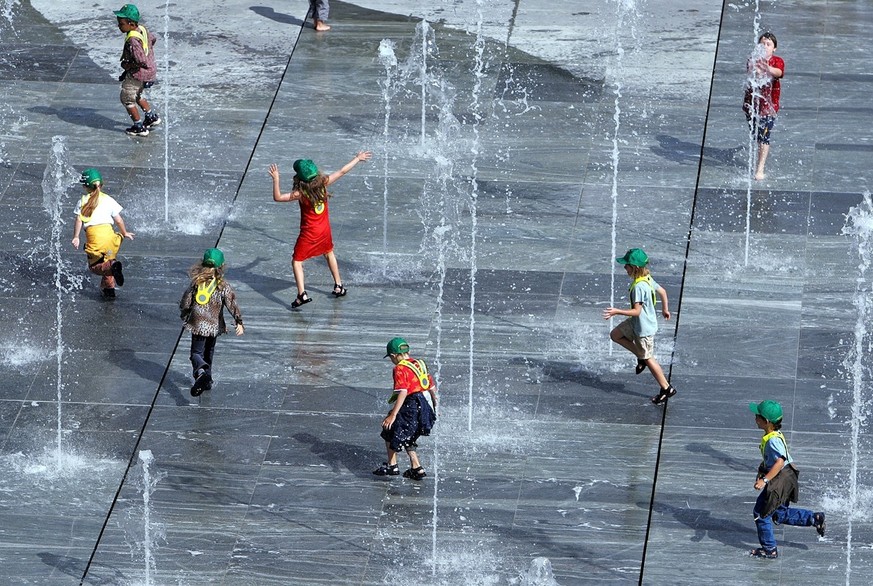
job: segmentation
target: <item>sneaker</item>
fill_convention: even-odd
[[[122,270],[122,263],[119,261],[113,261],[111,264],[110,269],[118,287],[123,287],[125,279]]]
[[[813,520],[813,525],[817,532],[820,537],[824,537],[826,528],[825,513],[823,512],[814,513]]]
[[[116,295],[115,289],[113,288],[106,288],[102,289],[102,295],[104,299],[115,299]]]
[[[212,377],[207,371],[201,370],[196,376],[195,381],[190,390],[191,395],[195,397],[199,396],[206,390],[210,390],[212,383]]]
[[[146,129],[150,129],[153,127],[158,126],[163,122],[157,113],[150,113],[145,115],[143,125]]]
[[[379,476],[395,476],[400,474],[399,469],[397,464],[390,465],[386,462],[383,462],[380,467],[373,471],[373,474]]]
[[[149,134],[149,130],[144,127],[142,123],[137,123],[130,127],[125,130],[128,135],[135,136],[146,136]]]
[[[769,550],[762,548],[757,548],[750,551],[749,555],[752,557],[764,559],[778,559],[778,553],[777,549]]]

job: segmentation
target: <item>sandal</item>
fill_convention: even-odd
[[[403,473],[403,477],[418,481],[422,479],[427,476],[425,470],[420,466],[414,469],[412,468],[408,469]]]
[[[387,462],[383,462],[380,467],[373,471],[373,474],[379,476],[395,476],[400,474],[399,469],[397,464],[388,464]]]
[[[677,390],[670,384],[668,387],[659,391],[659,394],[651,398],[652,404],[659,405],[665,402],[676,394]]]
[[[647,365],[646,361],[645,361],[641,359],[637,359],[637,364],[635,368],[635,374],[638,374],[637,375],[641,373],[646,369]]]
[[[347,294],[347,289],[341,284],[335,284],[332,293],[336,298],[342,297]]]
[[[297,308],[303,305],[312,301],[312,299],[305,291],[297,295],[296,299],[291,303],[291,308]]]

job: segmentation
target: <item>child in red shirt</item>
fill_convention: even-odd
[[[406,449],[410,462],[410,468],[403,473],[404,477],[414,480],[421,480],[427,475],[420,463],[415,450],[417,439],[422,435],[429,435],[436,420],[436,409],[437,401],[435,385],[424,361],[414,359],[409,356],[409,345],[404,339],[397,337],[388,342],[385,357],[389,357],[395,366],[393,370],[394,390],[389,402],[394,404],[392,409],[383,420],[381,436],[386,442],[387,460],[372,473],[379,476],[392,476],[400,474],[397,462],[397,453]]]
[[[765,178],[764,170],[770,147],[770,137],[780,105],[781,86],[780,81],[784,74],[784,60],[773,54],[778,42],[774,34],[765,32],[759,39],[759,43],[748,65],[749,77],[744,98],[743,107],[752,132],[756,133],[758,146],[758,159],[754,178],[759,181]]]
[[[307,159],[300,159],[294,162],[295,175],[292,192],[281,194],[279,169],[276,164],[271,164],[269,172],[273,181],[273,199],[277,202],[299,201],[301,214],[300,231],[293,253],[292,268],[298,291],[297,297],[291,304],[292,308],[297,308],[313,300],[305,290],[303,262],[309,258],[320,255],[324,255],[335,283],[332,293],[336,298],[347,295],[347,289],[343,286],[334,252],[329,218],[328,199],[331,195],[326,188],[351,170],[357,163],[371,159],[371,152],[361,150],[351,161],[339,170],[327,175],[320,174],[314,162]]]

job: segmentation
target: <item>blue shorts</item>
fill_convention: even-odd
[[[759,144],[770,144],[770,134],[775,123],[775,116],[761,116],[759,117],[750,117],[749,120],[750,131],[756,133],[756,139]]]

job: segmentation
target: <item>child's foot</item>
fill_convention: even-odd
[[[139,122],[126,129],[125,131],[128,135],[135,136],[146,136],[149,134],[149,130],[140,122]]]
[[[113,260],[110,265],[110,269],[118,287],[123,287],[125,279],[122,270],[123,269],[121,261]]]
[[[393,464],[389,465],[387,462],[383,462],[380,467],[373,471],[373,474],[379,476],[395,476],[400,474],[399,469],[397,464]]]
[[[162,121],[158,114],[152,112],[145,115],[144,117],[143,126],[147,129],[160,125]]]
[[[418,481],[422,479],[427,476],[425,470],[420,466],[414,469],[412,468],[408,469],[403,473],[403,477]]]
[[[200,396],[205,391],[212,387],[212,376],[206,371],[201,369],[197,372],[195,381],[190,391],[191,395],[194,397]]]
[[[764,178],[765,180],[765,174],[762,172],[760,171],[755,173],[754,178],[757,181],[762,181]]]
[[[637,363],[635,369],[635,374],[638,374],[637,375],[641,373],[645,370],[647,365],[645,360],[639,359],[638,358]]]
[[[115,289],[113,288],[106,288],[102,289],[102,297],[105,299],[115,299],[116,295]]]
[[[341,284],[335,284],[332,293],[337,298],[345,296],[347,293],[347,289]]]
[[[817,532],[820,537],[824,537],[826,528],[825,513],[823,512],[816,512],[813,517],[813,525]]]
[[[777,549],[769,550],[762,548],[757,548],[750,551],[749,555],[753,557],[765,559],[778,559],[778,553]]]
[[[676,394],[677,390],[670,384],[668,387],[659,391],[659,394],[651,398],[652,404],[659,405],[665,402]]]
[[[328,31],[332,28],[321,20],[315,20],[315,22],[314,27],[317,32],[324,32]]]
[[[312,298],[308,296],[308,295],[305,291],[297,295],[296,299],[291,303],[291,307],[296,309],[303,305],[312,301]]]

